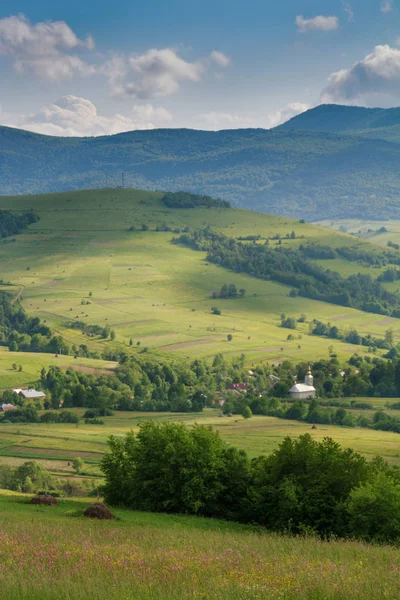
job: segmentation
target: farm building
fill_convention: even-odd
[[[1,405],[0,406],[0,412],[6,412],[11,410],[15,410],[17,408],[14,405],[10,404],[3,404]]]
[[[31,400],[39,399],[43,399],[46,397],[44,393],[40,391],[38,391],[34,389],[13,389],[13,392],[25,399],[33,399]]]
[[[316,397],[316,392],[315,388],[313,384],[313,377],[311,372],[311,368],[309,368],[304,384],[300,383],[295,384],[290,390],[290,395],[292,399],[297,400],[302,400],[311,399]]]

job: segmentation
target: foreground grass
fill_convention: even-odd
[[[248,527],[200,518],[171,516],[114,510],[118,520],[110,522],[95,522],[84,519],[82,512],[86,505],[82,502],[64,502],[58,507],[39,508],[26,504],[26,498],[0,494],[0,575],[1,597],[10,600],[122,600],[184,600],[188,598],[233,600],[280,599],[345,600],[349,599],[372,600],[398,597],[400,560],[398,550],[390,547],[374,547],[352,542],[325,543],[315,539],[282,537]]]

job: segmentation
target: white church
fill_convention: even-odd
[[[301,400],[312,399],[316,397],[316,390],[313,384],[313,378],[311,370],[310,366],[305,379],[305,383],[296,383],[290,390],[290,395],[292,399],[297,400]]]

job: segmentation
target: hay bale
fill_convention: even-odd
[[[44,505],[53,506],[58,504],[58,503],[57,499],[53,496],[48,494],[38,494],[38,495],[31,499],[30,504],[37,505]]]
[[[90,518],[102,519],[102,520],[106,519],[110,520],[115,518],[114,516],[108,508],[104,503],[95,503],[87,508],[84,512],[84,516]]]

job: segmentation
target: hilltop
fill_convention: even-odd
[[[14,285],[15,295],[23,290],[23,305],[29,315],[39,317],[56,333],[61,333],[70,345],[84,343],[101,354],[107,343],[100,338],[83,337],[81,330],[74,328],[74,321],[82,321],[88,325],[110,326],[116,333],[116,343],[130,345],[138,351],[144,348],[171,357],[212,357],[219,352],[233,356],[245,354],[248,362],[263,360],[314,360],[318,357],[326,357],[333,340],[308,335],[310,321],[315,318],[336,324],[344,331],[355,327],[363,334],[382,337],[391,326],[397,339],[400,330],[397,319],[303,297],[292,297],[290,285],[233,272],[206,260],[207,253],[171,243],[172,238],[187,229],[198,230],[210,225],[213,231],[235,239],[261,236],[257,243],[262,247],[268,240],[269,248],[296,249],[301,245],[314,243],[324,247],[348,249],[347,255],[363,251],[373,256],[384,251],[375,245],[342,233],[291,219],[241,209],[220,207],[181,209],[167,207],[162,200],[162,194],[130,189],[105,189],[57,194],[0,198],[0,209],[32,210],[41,218],[11,243],[7,237],[0,245],[2,278]],[[311,260],[317,266],[339,272],[345,277],[352,273],[370,274],[374,280],[385,267],[347,259],[342,256]],[[300,323],[292,340],[288,340],[289,331],[281,327],[280,313],[296,318],[306,314],[306,322]],[[339,356],[346,359],[357,350],[366,353],[368,349],[337,340],[332,343]],[[246,291],[244,297],[212,299],[225,283]],[[211,314],[216,304],[222,315]]]
[[[224,198],[235,205],[272,213],[311,220],[342,217],[376,219],[400,218],[399,190],[400,186],[400,109],[369,109],[328,105],[313,109],[272,130],[248,129],[213,132],[182,129],[165,129],[129,132],[107,137],[89,138],[62,138],[45,136],[6,127],[0,127],[0,194],[43,193],[106,186],[120,184],[122,171],[128,186],[151,190],[187,190]]]

